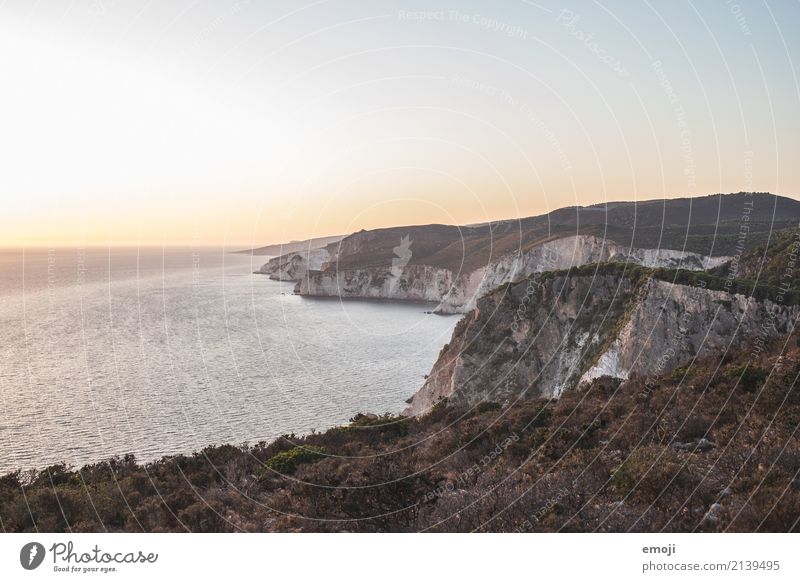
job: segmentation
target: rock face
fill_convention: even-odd
[[[596,262],[613,261],[670,268],[701,269],[720,267],[731,257],[768,242],[777,229],[795,228],[800,217],[800,201],[765,193],[738,193],[691,198],[617,202],[561,208],[543,215],[462,226],[432,224],[360,230],[324,247],[328,254],[317,261],[296,252],[314,247],[309,244],[267,264],[263,270],[278,279],[296,281],[295,292],[299,295],[401,300],[438,302],[437,312],[463,313],[474,307],[477,298],[505,283],[519,281],[533,273]],[[745,224],[747,235],[742,235]]]
[[[707,288],[702,285],[672,284],[662,271],[657,279],[651,270],[606,266],[538,275],[521,282],[503,286],[477,301],[477,306],[456,326],[450,343],[443,348],[424,386],[413,396],[406,415],[423,414],[444,397],[453,403],[470,406],[484,401],[505,402],[524,396],[558,397],[564,390],[578,387],[602,375],[625,380],[635,374],[654,376],[690,362],[693,357],[722,353],[729,347],[751,346],[788,332],[800,309]]]
[[[582,375],[581,383],[604,375],[626,380],[634,371],[647,374],[659,373],[685,363],[695,354],[723,353],[729,347],[738,347],[746,339],[772,338],[779,334],[788,333],[792,320],[798,315],[797,307],[787,308],[768,301],[761,302],[751,297],[697,287],[673,284],[665,281],[651,280],[616,336],[594,365]]]
[[[325,248],[321,248],[286,254],[272,259],[265,264],[260,268],[259,273],[269,275],[270,279],[281,281],[295,282],[303,278],[309,270],[319,270],[330,258],[330,252]]]
[[[567,268],[596,262],[615,261],[627,262],[649,267],[663,267],[702,270],[723,264],[729,257],[706,257],[695,253],[664,249],[630,249],[607,239],[585,235],[575,235],[548,241],[523,251],[508,253],[484,265],[468,270],[456,270],[422,264],[394,265],[360,268],[341,268],[333,257],[319,270],[308,269],[299,279],[294,291],[300,295],[423,301],[438,302],[437,313],[462,313],[474,308],[477,298],[506,283],[520,280],[534,273]],[[342,245],[342,254],[347,250],[345,243],[352,245],[357,242],[345,240]]]

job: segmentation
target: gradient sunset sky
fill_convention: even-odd
[[[339,1],[226,2],[93,0],[68,3],[11,1],[0,4],[0,246],[194,244],[245,247],[385,226],[421,223],[470,223],[543,213],[561,206],[753,190],[800,197],[799,2],[605,1],[601,2]]]

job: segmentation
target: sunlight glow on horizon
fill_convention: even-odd
[[[396,225],[437,223],[466,224],[536,215],[564,206],[749,191],[800,197],[800,94],[794,69],[799,41],[788,26],[800,16],[800,4],[746,8],[747,32],[726,6],[632,6],[620,1],[606,4],[613,16],[592,2],[568,2],[568,16],[553,2],[540,9],[518,1],[494,7],[478,2],[439,1],[437,12],[416,19],[402,1],[323,3],[313,6],[281,1],[220,6],[177,0],[146,6],[117,2],[98,2],[78,1],[73,9],[13,2],[0,6],[0,160],[0,246],[219,245],[243,248]],[[625,74],[608,65],[612,60],[624,64]]]

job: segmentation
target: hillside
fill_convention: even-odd
[[[643,248],[662,248],[714,256],[734,254],[743,216],[747,215],[749,232],[746,244],[749,248],[765,242],[766,233],[795,226],[800,220],[800,201],[765,193],[739,193],[691,198],[664,199],[629,202],[612,202],[583,207],[560,208],[544,215],[471,227],[435,225],[389,228],[358,232],[344,238],[338,253],[339,267],[343,269],[384,266],[391,264],[394,248],[402,236],[409,235],[414,242],[414,253],[409,264],[421,264],[457,270],[470,270],[506,253],[524,250],[553,238],[581,234],[605,237],[619,244]],[[328,248],[336,254],[335,244]]]
[[[762,286],[767,285],[775,287],[786,287],[796,291],[800,289],[800,232],[800,228],[796,225],[791,229],[772,233],[770,241],[742,254],[728,264],[722,265],[711,270],[713,274],[721,277],[743,279],[749,281],[754,285]]]
[[[696,361],[690,368],[623,382],[606,378],[593,381],[581,391],[566,391],[559,400],[528,398],[501,405],[488,402],[471,408],[441,405],[422,418],[357,416],[351,425],[304,437],[289,435],[271,444],[261,443],[251,447],[219,446],[141,466],[129,457],[70,471],[61,465],[33,474],[11,474],[0,478],[0,523],[4,532],[123,531],[302,531],[401,532],[412,531],[583,532],[800,531],[800,442],[796,437],[800,411],[798,335],[767,343],[755,358],[748,348]]]
[[[604,233],[617,243],[642,248],[664,248],[689,251],[711,256],[732,255],[736,252],[742,224],[745,220],[748,231],[745,242],[746,249],[766,242],[767,235],[775,230],[796,227],[800,203],[796,200],[767,193],[737,193],[733,194],[717,194],[699,197],[651,200],[632,202],[613,202],[589,206],[560,209],[542,217],[533,217],[522,221],[522,230],[541,229],[548,225],[552,229],[578,229],[587,234]],[[509,232],[516,230],[513,220],[505,224]]]
[[[647,266],[706,269],[766,242],[770,235],[800,223],[800,202],[768,194],[736,194],[693,198],[610,203],[585,207],[563,208],[541,216],[466,227],[427,225],[360,231],[326,247],[329,258],[317,268],[310,256],[300,255],[273,260],[261,269],[264,273],[287,280],[282,265],[292,262],[297,284],[294,291],[300,295],[426,301],[439,302],[439,312],[464,312],[472,308],[477,298],[504,283],[521,280],[535,272],[610,260],[623,260]]]

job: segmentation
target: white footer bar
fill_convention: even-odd
[[[204,579],[292,580],[359,581],[502,580],[580,579],[595,580],[800,580],[797,537],[787,534],[386,534],[382,535],[327,534],[0,534],[0,580],[178,580],[193,576]]]

